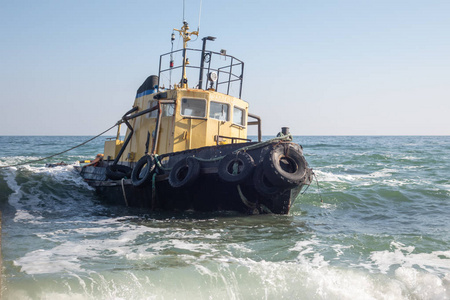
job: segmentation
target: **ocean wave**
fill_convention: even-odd
[[[416,151],[405,150],[403,142],[396,138],[321,138],[309,140],[308,145],[325,144],[316,149],[304,147],[309,161],[315,169],[324,203],[320,203],[319,191],[315,182],[305,195],[298,198],[288,216],[242,216],[230,213],[166,212],[135,211],[125,207],[103,205],[92,191],[73,170],[73,166],[44,168],[42,164],[32,164],[0,170],[1,185],[6,194],[3,215],[4,299],[171,299],[359,299],[450,299],[449,231],[446,225],[450,192],[447,144],[440,142],[438,149],[427,146]],[[0,165],[27,161],[36,155],[29,151],[29,155],[0,158]],[[88,150],[63,159],[69,161],[96,153],[96,149]],[[12,155],[22,153],[19,145]]]
[[[315,169],[314,171],[318,178],[321,182],[354,183],[360,183],[375,182],[381,178],[392,177],[392,175],[396,170],[386,168],[386,169],[365,174],[366,173],[359,173],[353,172],[353,174],[345,173],[334,173]]]
[[[370,259],[373,263],[373,268],[378,269],[381,273],[386,274],[392,269],[396,269],[400,266],[407,269],[417,268],[435,275],[446,274],[450,273],[450,267],[449,263],[450,257],[450,251],[433,251],[430,253],[413,253],[416,247],[412,246],[406,246],[400,242],[392,241],[391,244],[391,250],[376,251],[371,253]]]
[[[98,272],[87,275],[77,275],[77,279],[82,282],[80,286],[84,287],[84,291],[78,293],[68,290],[70,296],[77,295],[81,298],[122,298],[157,297],[165,299],[173,299],[181,296],[185,299],[208,299],[212,297],[216,299],[273,299],[277,298],[318,299],[383,299],[428,298],[445,299],[448,295],[445,282],[430,274],[423,273],[413,274],[410,269],[399,268],[394,278],[386,276],[376,276],[356,270],[346,270],[324,264],[323,259],[319,254],[311,260],[284,262],[275,262],[245,258],[223,257],[214,261],[199,263],[192,263],[193,257],[183,255],[179,257],[187,263],[178,266],[174,269],[169,267],[163,272],[153,268],[128,272]],[[89,286],[96,286],[97,290],[92,290]],[[193,290],[192,286],[198,287]]]
[[[30,161],[35,161],[40,159],[43,157],[29,156],[9,156],[7,157],[0,157],[0,167],[14,167],[14,165],[19,164],[25,163],[25,164]]]
[[[14,167],[2,170],[3,178],[7,186],[12,192],[7,196],[8,202],[15,210],[13,221],[16,222],[32,224],[42,224],[50,214],[59,214],[66,212],[76,215],[77,211],[73,208],[79,209],[79,198],[84,191],[92,194],[93,189],[86,184],[73,170],[73,166],[63,166],[54,168],[34,167],[27,165],[19,167]]]
[[[210,297],[225,299],[267,298],[354,299],[356,295],[364,299],[380,299],[429,298],[444,299],[449,296],[448,265],[450,251],[436,251],[429,253],[414,253],[414,247],[392,242],[390,251],[372,251],[366,260],[361,261],[351,269],[340,267],[339,261],[345,261],[349,251],[355,251],[351,245],[329,243],[315,235],[296,241],[294,246],[289,248],[289,252],[295,254],[291,259],[276,261],[263,258],[251,247],[252,243],[231,243],[222,245],[221,241],[228,233],[221,230],[208,235],[209,230],[151,227],[134,223],[130,217],[96,219],[85,223],[89,226],[63,230],[59,229],[39,236],[52,242],[53,247],[35,250],[14,261],[14,265],[26,273],[36,276],[53,274],[59,277],[50,279],[65,288],[64,293],[49,286],[41,290],[46,296],[56,294],[76,296],[82,299],[91,298],[138,298],[143,295],[165,298],[176,298],[182,295],[186,299],[206,299]],[[11,293],[19,293],[19,288]],[[129,290],[129,286],[137,288]]]

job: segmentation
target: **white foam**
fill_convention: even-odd
[[[434,251],[430,253],[414,253],[415,247],[404,245],[398,242],[391,242],[391,250],[373,252],[369,259],[371,263],[362,262],[352,267],[356,268],[343,270],[332,266],[316,250],[322,245],[313,235],[311,240],[298,241],[290,250],[299,252],[297,260],[308,274],[308,279],[317,280],[317,289],[315,295],[321,298],[360,299],[404,299],[406,294],[408,298],[429,299],[450,299],[450,251]],[[343,255],[343,249],[352,247],[337,244],[330,246],[336,251],[336,258]],[[372,275],[357,270],[360,266],[369,270]],[[393,271],[394,276],[392,279],[391,271]]]
[[[402,160],[408,160],[413,161],[420,160],[420,158],[413,156],[403,155],[405,156],[400,156],[399,159]]]
[[[406,246],[398,242],[391,242],[391,250],[378,251],[374,252],[370,255],[370,259],[373,263],[375,268],[376,268],[382,273],[387,274],[391,269],[395,269],[399,266],[406,268],[419,268],[428,272],[436,275],[450,273],[450,251],[434,251],[430,253],[412,253],[416,249],[412,246]]]
[[[329,210],[335,210],[337,208],[337,204],[334,204],[322,202],[320,206],[320,208],[326,209]]]
[[[83,179],[74,169],[75,163],[74,165],[58,166],[50,168],[42,166],[40,167],[34,167],[27,165],[23,166],[23,168],[35,174],[46,175],[50,177],[57,182],[64,184],[71,184],[91,190],[96,190],[89,186]]]
[[[315,170],[319,182],[326,182],[332,190],[336,191],[339,190],[345,190],[350,187],[358,186],[384,185],[386,186],[399,187],[407,185],[436,186],[431,180],[422,178],[418,179],[416,178],[412,179],[406,178],[399,179],[399,177],[393,175],[399,171],[391,168],[386,168],[379,171],[376,171],[369,174],[349,174],[333,173],[319,170]],[[442,187],[446,190],[446,186]]]
[[[450,281],[441,278],[434,274],[429,273],[421,272],[416,269],[408,267],[401,267],[395,270],[395,275],[397,279],[403,283],[406,287],[413,295],[417,295],[417,298],[422,299],[450,299]]]
[[[323,267],[329,265],[320,254],[316,252],[314,247],[320,244],[319,239],[318,241],[314,235],[311,240],[298,241],[294,247],[289,250],[292,251],[298,251],[299,253],[297,259],[302,262],[308,262],[311,266],[318,267]],[[312,258],[310,257],[312,253]]]
[[[349,249],[354,247],[352,245],[348,246],[341,245],[339,244],[334,244],[336,245],[332,245],[331,248],[336,252],[336,256],[338,257],[344,254],[343,249]]]
[[[393,172],[396,170],[388,169],[383,169],[382,171],[378,171],[368,174],[336,174],[328,172],[321,171],[319,170],[315,170],[319,181],[324,182],[352,183],[359,181],[371,181],[375,179],[387,177],[391,177]]]
[[[9,195],[8,199],[8,203],[16,209],[16,212],[13,221],[16,222],[33,222],[38,223],[37,219],[38,220],[42,218],[36,217],[30,214],[24,207],[20,202],[23,196],[23,192],[22,192],[20,187],[15,179],[16,178],[17,168],[10,168],[6,174],[5,180],[8,186],[13,192]]]
[[[89,272],[82,267],[82,262],[79,258],[89,258],[95,260],[104,256],[106,252],[112,257],[123,257],[130,253],[140,252],[145,253],[148,246],[136,246],[135,243],[139,236],[150,232],[154,233],[161,230],[144,226],[134,225],[116,221],[119,219],[109,219],[90,223],[91,226],[97,225],[101,227],[92,227],[58,230],[54,232],[36,235],[41,238],[59,244],[51,249],[41,249],[27,253],[24,257],[18,259],[14,262],[16,266],[20,266],[23,271],[29,274],[41,274],[65,272]],[[105,238],[105,236],[113,236],[110,238]]]
[[[79,278],[80,285],[84,286],[85,294],[80,294],[80,299],[93,298],[142,298],[142,294],[149,298],[216,299],[410,299],[450,299],[450,275],[444,277],[433,274],[432,269],[445,270],[441,267],[450,259],[449,253],[444,251],[432,253],[433,259],[440,259],[439,263],[422,254],[414,254],[414,247],[393,242],[387,254],[382,251],[372,253],[371,273],[361,267],[362,263],[356,267],[346,268],[332,265],[318,250],[325,245],[315,236],[298,242],[289,250],[298,252],[297,258],[290,261],[270,261],[233,256],[229,251],[220,251],[215,249],[214,244],[203,243],[195,239],[195,233],[189,234],[189,238],[166,239],[180,229],[180,238],[186,230],[178,228],[151,228],[126,222],[122,218],[91,221],[90,226],[96,225],[100,228],[85,227],[66,231],[57,230],[50,235],[52,240],[60,244],[48,250],[41,249],[29,253],[14,263],[29,274],[64,273]],[[99,273],[84,269],[83,261],[109,258],[114,260],[125,258],[138,264],[151,265],[159,261],[174,263],[178,267],[148,270],[143,273],[138,270],[104,273]],[[159,241],[152,243],[137,243],[141,235],[149,233],[155,234],[153,238],[162,237]],[[67,234],[82,234],[93,235],[88,239],[82,239],[77,242],[67,242]],[[241,243],[227,244],[227,248],[247,253],[252,251]],[[337,244],[331,246],[338,258],[343,255],[344,249],[352,247]],[[415,265],[420,255],[427,262],[422,270],[418,270]],[[188,250],[194,254],[168,252],[164,250]],[[388,272],[394,264],[396,267],[395,272]],[[394,253],[394,258],[389,258],[389,253]],[[376,267],[384,271],[376,273]],[[388,266],[383,267],[386,257]],[[111,238],[105,239],[105,233]],[[95,238],[95,234],[104,238]],[[431,263],[431,269],[425,267]]]
[[[4,167],[7,166],[12,166],[17,164],[26,163],[29,161],[33,161],[41,159],[41,157],[25,156],[9,156],[7,157],[0,157],[0,166]],[[12,168],[17,168],[15,167],[9,167]]]
[[[11,167],[3,172],[5,180],[8,186],[13,192],[8,197],[8,203],[16,209],[15,215],[13,219],[14,222],[28,223],[33,224],[42,224],[43,218],[38,212],[34,213],[30,212],[29,207],[39,207],[44,196],[40,190],[42,182],[38,180],[28,180],[26,183],[28,188],[25,193],[22,187],[18,184],[16,179],[18,172],[22,172],[25,170],[34,174],[39,174],[39,173],[51,176],[55,180],[65,184],[70,183],[68,184],[74,183],[78,186],[89,188],[87,184],[69,168],[64,169],[60,168],[55,170],[47,168],[36,168],[28,166],[23,166],[19,168]]]
[[[30,274],[59,273],[66,271],[77,272],[81,271],[77,256],[72,255],[82,250],[83,246],[69,242],[49,250],[39,249],[26,254],[25,256],[14,261],[14,265],[19,266],[23,272]],[[72,251],[67,251],[68,248]]]
[[[227,248],[230,249],[234,249],[241,252],[247,253],[254,252],[253,250],[243,245],[235,243],[231,243],[233,244],[227,244]]]

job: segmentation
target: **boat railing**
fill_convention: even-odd
[[[186,76],[188,79],[187,85],[193,88],[204,89],[213,89],[216,91],[241,98],[244,67],[244,62],[232,56],[228,55],[223,51],[219,53],[214,51],[193,49],[188,48],[169,52],[160,56],[158,89],[172,88],[176,86],[181,86],[183,78],[183,57],[186,57]]]
[[[233,144],[236,143],[240,141],[251,142],[251,139],[235,137],[232,137],[220,135],[215,135],[214,138],[216,142],[216,145],[219,145],[221,141],[222,142],[224,142],[226,140],[231,140],[232,145]]]

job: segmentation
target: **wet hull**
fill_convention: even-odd
[[[176,189],[172,188],[167,180],[157,182],[154,194],[152,186],[148,186],[141,188],[136,188],[132,185],[131,180],[124,180],[123,185],[121,181],[116,183],[92,182],[91,185],[95,187],[98,195],[108,204],[147,208],[151,210],[180,211],[188,210],[203,211],[236,211],[248,214],[266,213],[287,214],[293,201],[302,187],[297,187],[291,190],[286,190],[277,195],[270,197],[261,197],[252,185],[243,184],[237,185],[229,184],[221,182],[217,176],[209,175],[201,179],[195,184],[188,188]]]
[[[222,165],[217,157],[222,157],[242,147],[241,144],[210,147],[170,154],[166,156],[167,161],[166,168],[162,169],[145,184],[138,187],[134,185],[132,179],[110,180],[105,176],[107,161],[100,166],[83,168],[79,169],[81,175],[91,186],[95,188],[97,193],[106,203],[126,206],[147,208],[151,210],[180,211],[188,210],[203,211],[235,211],[248,214],[270,213],[281,214],[287,214],[293,202],[296,198],[304,185],[309,185],[311,169],[307,168],[304,180],[300,184],[279,187],[271,185],[267,181],[259,169],[263,167],[264,160],[275,144],[270,144],[245,151],[251,156],[253,164],[245,179],[238,182],[228,182],[218,173]],[[200,169],[199,174],[195,181],[188,186],[178,187],[173,187],[169,179],[171,169],[180,161],[193,156],[200,161]],[[259,185],[270,185],[262,190]],[[244,145],[252,146],[248,142]]]

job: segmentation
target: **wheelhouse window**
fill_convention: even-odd
[[[169,117],[174,116],[175,104],[166,104],[162,105],[162,117]]]
[[[158,112],[158,110],[156,109],[147,114],[147,118],[157,118]],[[151,108],[157,106],[157,102],[158,101],[150,100],[148,102],[147,108]]]
[[[162,113],[161,116],[163,117],[174,116],[174,112],[175,106],[174,104],[164,104],[162,105],[161,106]],[[158,110],[157,109],[147,114],[147,118],[157,118],[158,114]],[[158,102],[154,100],[149,100],[148,103],[147,108],[149,108],[154,107],[158,105]]]
[[[233,123],[234,123],[240,126],[245,126],[245,110],[235,106],[233,109]]]
[[[224,103],[217,102],[211,101],[210,104],[210,110],[209,117],[213,119],[216,119],[222,121],[228,121],[229,119],[229,105]]]
[[[181,116],[192,117],[205,118],[206,116],[206,100],[204,99],[182,98],[181,109]]]

